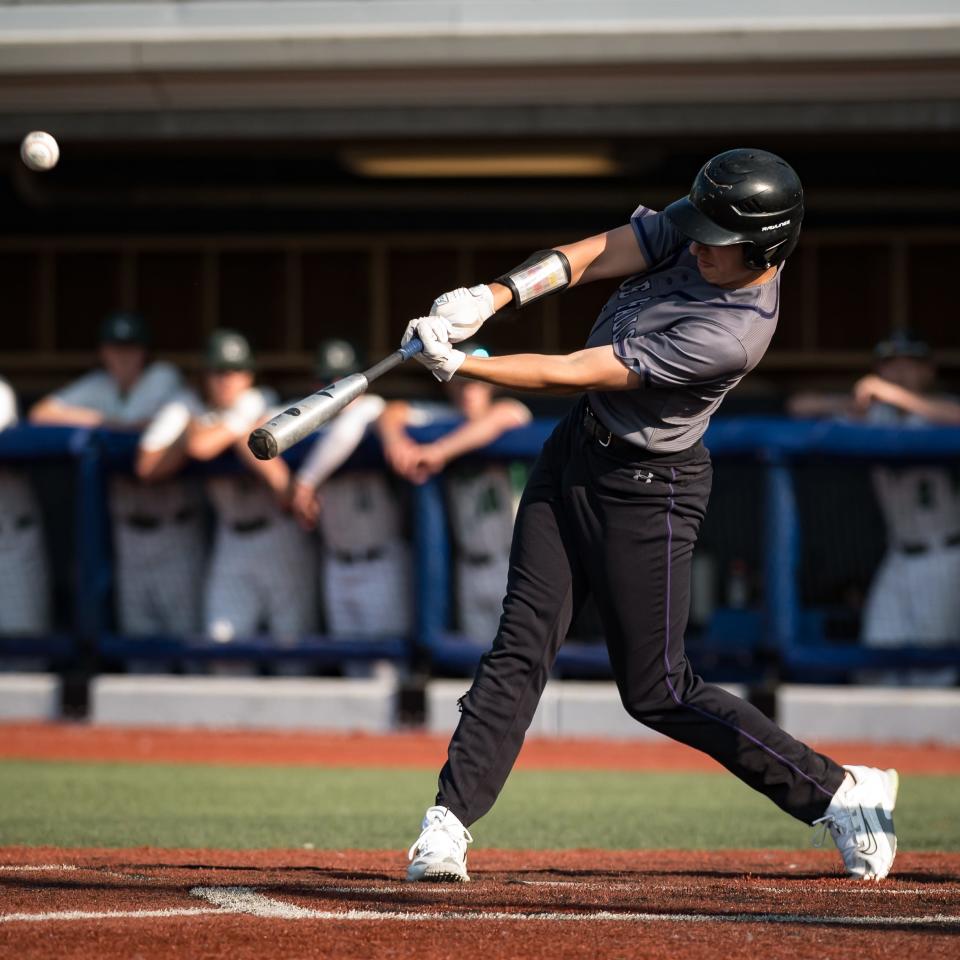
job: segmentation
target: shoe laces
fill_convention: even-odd
[[[408,851],[408,859],[412,860],[417,853],[428,856],[434,854],[442,856],[448,855],[452,849],[458,857],[463,857],[467,844],[474,842],[472,836],[456,817],[445,810],[443,814],[434,814],[428,813],[421,834]]]
[[[838,802],[839,809],[813,821],[813,826],[822,825],[822,830],[812,839],[812,846],[819,848],[823,846],[828,829],[836,845],[842,851],[855,851],[861,849],[862,844],[858,837],[863,837],[866,829],[862,812],[859,804],[851,803],[845,797]]]

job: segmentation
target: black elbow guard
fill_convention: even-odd
[[[517,309],[564,289],[570,284],[571,270],[568,258],[561,251],[550,249],[536,252],[520,265],[494,281],[509,288],[513,297],[513,306]]]

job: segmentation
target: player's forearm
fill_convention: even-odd
[[[467,356],[458,371],[460,375],[512,389],[547,392],[559,395],[573,394],[588,389],[619,390],[640,387],[641,380],[618,360],[610,347],[590,348],[567,355],[521,354],[487,358]]]
[[[187,458],[183,438],[164,448],[153,450],[139,449],[137,455],[135,465],[135,472],[138,478],[147,482],[158,482],[169,478],[177,473],[186,464]]]
[[[847,395],[837,395],[806,393],[801,393],[790,397],[787,402],[787,411],[791,416],[801,418],[811,418],[852,415],[856,410],[852,398]]]
[[[238,439],[233,431],[222,424],[214,424],[205,426],[194,422],[187,432],[186,447],[186,452],[189,457],[199,460],[211,460],[218,456],[229,448]]]
[[[463,376],[511,389],[548,391],[561,394],[578,392],[579,386],[566,380],[570,372],[562,357],[533,354],[517,354],[508,356],[484,358],[467,356],[457,373]]]
[[[375,430],[382,444],[385,448],[393,444],[412,442],[406,431],[409,414],[409,405],[402,401],[394,401],[387,404],[380,416],[375,422]]]
[[[73,406],[61,403],[54,398],[47,398],[40,401],[30,410],[29,419],[31,423],[39,425],[49,425],[70,426],[94,428],[104,425],[104,415],[100,412],[89,408]]]
[[[434,442],[434,446],[446,462],[486,446],[493,442],[506,431],[520,426],[528,419],[515,414],[510,416],[503,407],[495,407],[486,415],[475,420],[467,421]],[[525,409],[519,404],[515,405],[521,409]]]
[[[234,441],[233,447],[239,459],[250,471],[261,478],[277,496],[285,497],[290,492],[291,478],[289,467],[281,457],[268,460],[258,460],[248,448],[245,438]]]
[[[960,404],[946,399],[925,396],[897,386],[891,393],[891,401],[907,412],[915,414],[935,425],[948,426],[960,426]]]

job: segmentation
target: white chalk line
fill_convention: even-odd
[[[960,896],[960,886],[933,886],[921,888],[887,888],[881,883],[874,883],[870,881],[850,880],[850,886],[814,888],[809,892],[819,893],[888,896],[895,896],[933,894]],[[797,887],[751,887],[749,890],[777,894],[795,894],[799,891]]]
[[[960,896],[960,886],[932,886],[920,888],[891,888],[879,883],[867,881],[850,880],[849,885],[809,888],[811,892],[820,893],[889,896],[929,894],[943,894]],[[517,879],[509,882],[524,886],[544,886],[575,889],[623,890],[637,892],[649,891],[668,892],[681,892],[679,887],[660,884],[651,884],[642,880],[630,883],[591,881],[550,881]],[[800,886],[809,878],[798,878],[796,886],[750,886],[747,892],[761,892],[779,894],[795,894],[804,888]],[[327,888],[339,892],[348,892],[349,887]],[[368,892],[385,892],[388,888],[378,891],[371,888]]]
[[[51,872],[74,871],[78,869],[76,865],[64,864],[40,864],[38,865],[0,865],[0,871],[15,872]]]
[[[411,922],[436,921],[463,921],[638,922],[712,923],[717,922],[760,924],[764,923],[848,926],[947,925],[960,927],[960,917],[941,914],[921,916],[833,917],[787,914],[706,914],[594,911],[558,912],[554,911],[514,912],[477,910],[464,911],[330,910],[316,910],[274,900],[245,887],[195,887],[189,892],[232,913],[243,913],[270,919],[306,919],[340,921],[388,921]]]
[[[130,910],[83,911],[79,910],[0,914],[0,923],[163,918],[175,918],[208,915],[248,915],[266,919],[346,921],[413,922],[436,921],[472,922],[640,922],[776,924],[847,926],[916,926],[943,925],[960,928],[960,916],[940,914],[915,916],[821,916],[769,913],[703,914],[597,910],[593,911],[549,911],[517,912],[476,910],[466,911],[418,911],[387,909],[316,910],[269,898],[248,887],[198,887],[190,889],[191,895],[205,900],[213,906]],[[316,893],[393,893],[390,887],[318,887]],[[76,870],[75,865],[8,866],[8,870],[37,871]],[[577,887],[591,885],[609,889],[611,885],[560,881],[525,881],[530,884]],[[765,891],[791,892],[790,888],[767,887]],[[917,890],[913,893],[927,893],[935,890]],[[848,893],[848,888],[837,888]]]
[[[0,914],[0,923],[48,921],[66,921],[120,919],[163,918],[219,914],[225,912],[215,908],[192,907],[188,908],[166,908],[150,910],[118,911],[60,911],[41,913],[22,913]]]

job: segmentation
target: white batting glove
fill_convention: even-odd
[[[446,382],[450,380],[465,360],[465,354],[452,346],[445,323],[442,318],[431,316],[413,320],[408,326],[409,338],[405,332],[405,342],[414,336],[419,337],[424,345],[423,350],[415,355],[415,359],[428,368],[439,381]]]
[[[460,288],[441,294],[432,304],[430,316],[442,318],[446,326],[449,342],[454,343],[462,342],[475,334],[486,320],[495,312],[493,293],[488,286],[482,284],[469,288]],[[410,337],[405,333],[404,343]],[[407,332],[412,328],[408,324]]]
[[[488,285],[481,284],[470,288],[459,288],[442,294],[434,301],[430,312],[431,316],[441,317],[446,323],[451,343],[462,342],[475,334],[486,320],[495,313],[494,296]]]

